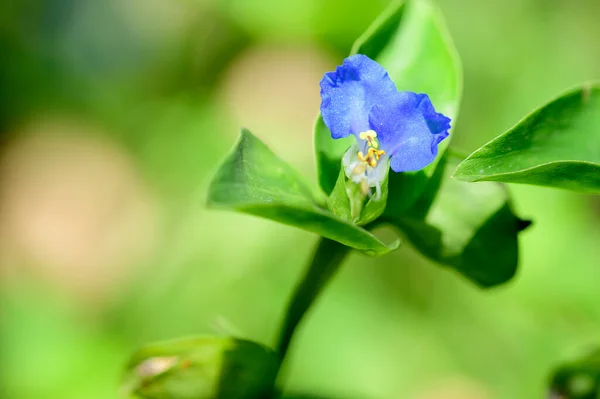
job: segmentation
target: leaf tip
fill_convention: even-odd
[[[458,166],[449,178],[459,181],[474,181],[467,176],[469,175],[465,175],[462,171],[458,170]]]
[[[394,241],[388,244],[384,244],[386,249],[382,250],[375,250],[373,249],[359,251],[368,256],[376,257],[380,257],[389,253],[399,248],[402,242],[400,238],[396,238]]]
[[[582,87],[581,95],[582,99],[582,103],[585,104],[589,102],[592,92],[592,84],[590,83],[585,83]]]
[[[529,228],[533,223],[533,221],[532,220],[524,219],[517,219],[517,231],[520,232],[521,232]]]
[[[255,140],[257,139],[255,135],[247,128],[245,127],[241,127],[239,136],[237,141],[234,147],[235,148],[239,147],[241,145],[246,142]]]
[[[482,176],[473,171],[473,165],[471,161],[471,157],[473,154],[471,155],[459,163],[454,170],[450,177],[456,181],[467,182],[476,182],[481,180]]]
[[[254,136],[251,131],[247,128],[245,127],[241,127],[240,130],[240,134],[242,137],[245,136]]]
[[[391,251],[395,250],[399,248],[401,244],[401,240],[402,239],[398,238],[393,241],[393,242],[388,245],[388,247],[390,250]]]

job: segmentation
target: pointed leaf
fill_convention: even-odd
[[[535,111],[509,130],[473,153],[459,165],[454,175],[457,179],[467,181],[496,181],[528,184],[561,188],[584,192],[600,193],[600,85],[586,85],[566,93]]]
[[[482,287],[488,287],[503,283],[511,279],[516,271],[518,259],[518,246],[517,235],[527,224],[514,215],[511,208],[508,193],[503,185],[496,183],[471,184],[459,182],[448,177],[459,160],[446,153],[446,159],[440,162],[438,169],[418,200],[404,215],[386,216],[386,220],[397,227],[412,245],[425,256],[438,263],[455,269],[466,277]],[[443,168],[446,172],[444,176],[439,171]]]
[[[386,245],[369,232],[333,214],[327,208],[325,199],[309,187],[297,172],[272,152],[259,140],[247,130],[242,130],[241,136],[233,151],[217,172],[209,188],[208,201],[209,206],[230,209],[262,217],[304,229],[341,243],[370,255],[379,255],[396,248],[399,242]]]

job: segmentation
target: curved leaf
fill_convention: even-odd
[[[209,206],[231,209],[266,218],[307,230],[336,241],[370,255],[379,255],[394,249],[399,245],[398,240],[388,246],[369,232],[331,213],[327,208],[326,201],[306,184],[301,176],[285,162],[279,158],[251,133],[244,129],[234,150],[217,172],[209,188],[208,201]]]
[[[399,229],[418,251],[435,262],[453,268],[480,286],[489,287],[503,283],[511,279],[516,271],[518,260],[518,233],[530,224],[519,219],[511,209],[509,195],[505,187],[498,183],[473,184],[460,182],[447,177],[459,162],[454,156],[447,154],[439,164],[436,172],[421,196],[405,214],[383,219]]]
[[[600,193],[600,85],[586,85],[566,93],[535,111],[508,131],[474,152],[463,162],[459,165],[454,175],[456,179],[467,181],[497,181],[528,184],[561,188],[585,192]]]

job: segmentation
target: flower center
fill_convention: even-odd
[[[378,162],[385,153],[385,151],[379,149],[379,143],[377,140],[377,133],[372,130],[368,130],[359,134],[359,138],[366,141],[366,155],[361,151],[358,152],[358,158],[365,166],[368,165],[372,167],[376,167]]]

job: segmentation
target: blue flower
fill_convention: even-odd
[[[352,134],[356,136],[357,141],[344,156],[343,163],[347,177],[356,183],[361,184],[364,193],[369,192],[369,187],[376,187],[379,193],[379,184],[386,177],[388,164],[394,172],[414,171],[422,169],[433,161],[437,155],[439,143],[449,135],[450,119],[442,114],[436,112],[428,96],[411,92],[399,92],[383,67],[365,55],[356,54],[349,57],[333,72],[326,73],[320,83],[321,91],[321,114],[334,139],[344,138]]]

